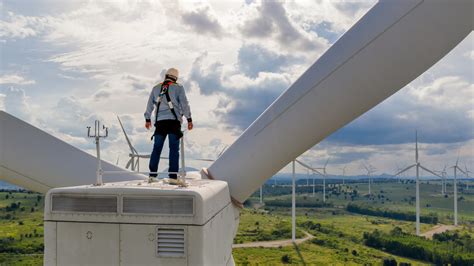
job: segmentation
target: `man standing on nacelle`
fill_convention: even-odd
[[[153,87],[147,105],[146,110],[144,114],[146,122],[145,127],[151,129],[151,115],[156,105],[155,118],[155,131],[153,135],[154,143],[153,149],[150,160],[149,165],[150,172],[157,172],[160,157],[166,136],[168,136],[169,146],[169,178],[176,180],[177,178],[176,172],[179,170],[179,140],[183,135],[181,130],[182,116],[186,117],[188,124],[187,126],[188,130],[192,130],[193,126],[190,109],[183,85],[177,83],[178,75],[178,69],[171,68],[166,72],[164,81]],[[150,174],[150,177],[156,177],[158,174]]]

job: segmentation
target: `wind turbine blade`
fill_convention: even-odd
[[[369,169],[365,163],[362,164],[362,165],[364,169],[368,172],[369,172]]]
[[[415,135],[416,143],[416,157],[415,155],[416,159],[415,157],[417,164],[418,162],[419,155],[418,152],[418,145],[417,130]]]
[[[329,158],[328,158],[324,166],[325,169],[329,161]]]
[[[462,173],[467,176],[467,173],[462,170],[461,168],[456,165],[455,167]]]
[[[308,165],[297,159],[295,161],[302,166],[308,169],[312,169],[310,170],[314,169]]]
[[[442,178],[442,176],[439,176],[441,175],[435,173],[435,172],[428,169],[421,165],[419,165],[420,167],[421,168],[426,171],[434,175],[435,176]]]
[[[121,121],[121,120],[118,115],[117,118],[118,120],[122,130],[125,136],[127,142],[131,151],[133,152],[131,153],[136,153],[137,155],[137,152],[131,143]]]
[[[130,159],[127,163],[125,167],[126,169],[130,169],[129,168],[133,160],[133,157],[131,158]]]
[[[212,162],[216,161],[212,159],[200,158],[188,158],[188,160],[203,161]]]
[[[229,146],[226,144],[222,150],[221,149],[221,153],[220,151],[217,157],[220,157],[227,148]]]
[[[412,164],[414,165],[409,166],[395,174],[392,176],[397,176],[402,173],[409,170],[410,169],[416,166],[416,164]]]
[[[315,172],[320,175],[324,175],[322,173],[317,170],[318,169],[320,168],[314,168],[308,165],[297,159],[294,161],[296,162],[302,166],[308,169],[313,171],[314,172]]]

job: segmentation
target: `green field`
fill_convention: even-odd
[[[327,204],[322,204],[322,194],[319,187],[314,197],[309,193],[299,193],[297,197],[297,206],[304,203],[306,207],[297,207],[297,238],[303,238],[306,232],[312,234],[315,238],[297,246],[293,245],[275,248],[237,248],[232,252],[237,265],[276,265],[289,263],[299,265],[358,265],[362,264],[381,265],[384,259],[392,259],[413,265],[428,265],[428,263],[394,255],[368,246],[364,242],[363,233],[376,230],[388,234],[397,227],[409,234],[415,234],[415,222],[349,213],[345,208],[349,202],[363,206],[407,212],[414,212],[414,184],[410,183],[406,184],[381,182],[372,184],[373,197],[367,197],[367,184],[330,185],[327,190],[328,194]],[[41,265],[43,257],[43,210],[44,200],[41,194],[25,192],[0,192],[0,265]],[[239,229],[233,243],[239,244],[252,242],[291,239],[291,208],[291,195],[281,193],[285,186],[279,187],[266,186],[264,199],[269,205],[252,207],[252,202],[259,202],[256,193],[247,203],[248,207],[241,211]],[[452,187],[448,186],[448,198],[441,196],[439,183],[425,182],[421,186],[421,198],[422,214],[435,213],[442,224],[453,224],[452,210]],[[459,215],[461,225],[458,229],[459,234],[467,234],[474,238],[474,193],[460,190]],[[431,229],[434,225],[421,223],[421,231],[425,232]],[[286,206],[273,206],[269,203],[277,201]],[[318,207],[309,207],[313,204]],[[317,229],[313,228],[317,223]]]
[[[43,209],[44,203],[43,196],[37,193],[17,192],[0,192],[0,219],[1,224],[0,229],[0,265],[41,265],[43,256]]]

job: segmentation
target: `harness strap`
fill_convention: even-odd
[[[155,124],[158,120],[158,117],[159,109],[163,96],[163,94],[166,98],[167,102],[169,108],[176,120],[179,120],[174,108],[173,104],[169,95],[169,85],[173,83],[171,81],[166,83],[164,82],[162,83],[160,92],[160,96],[157,102],[155,120]]]

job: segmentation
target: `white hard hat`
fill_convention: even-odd
[[[166,73],[166,74],[164,75],[169,76],[167,75],[175,77],[177,79],[179,76],[179,71],[175,68],[169,68]]]

